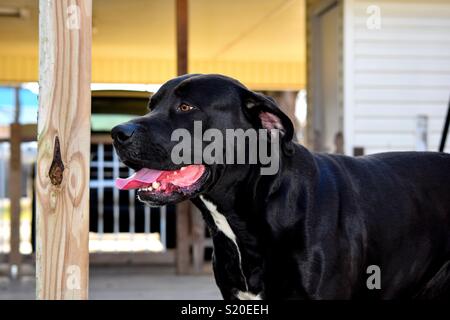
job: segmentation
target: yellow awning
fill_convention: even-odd
[[[210,73],[221,73],[235,77],[253,89],[279,90],[290,89],[300,89],[305,87],[305,23],[304,0],[189,0],[189,72]],[[93,82],[116,83],[161,83],[175,76],[175,5],[173,0],[93,0]],[[0,8],[19,8],[29,12],[29,17],[17,18],[0,16],[0,82],[15,82],[38,81],[38,0],[0,0]]]

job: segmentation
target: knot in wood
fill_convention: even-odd
[[[63,179],[64,165],[61,158],[60,145],[58,136],[55,137],[55,142],[53,158],[52,164],[51,164],[49,172],[49,176],[50,180],[53,185],[57,186],[61,185]]]

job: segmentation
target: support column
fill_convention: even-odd
[[[190,211],[190,202],[185,201],[177,205],[176,220],[177,239],[176,256],[176,269],[178,274],[185,274],[189,273],[191,264],[190,250],[191,242],[189,223]],[[177,75],[182,75],[188,73],[188,0],[176,0],[176,27],[177,57]]]
[[[92,0],[39,0],[39,42],[40,46],[39,77],[40,84],[38,126],[38,153],[36,179],[37,242],[36,255],[36,293],[38,299],[88,299],[88,286],[89,254],[88,247],[89,213],[90,132],[91,94],[90,90],[91,74],[91,42]]]

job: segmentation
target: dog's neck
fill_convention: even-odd
[[[279,171],[273,175],[261,175],[260,167],[256,166],[237,166],[221,174],[220,181],[207,191],[204,196],[216,205],[225,216],[234,214],[245,220],[255,215],[261,215],[271,197],[279,191],[287,177],[294,173],[300,176],[302,181],[313,181],[317,174],[317,170],[312,155],[307,149],[300,145],[296,144],[294,149],[296,156],[303,159],[301,166],[293,162],[291,156],[281,155]],[[300,186],[293,186],[297,188]]]
[[[289,157],[282,158],[279,172],[272,176],[261,176],[258,167],[240,167],[239,172],[231,174],[224,173],[221,178],[222,180],[206,193],[193,201],[201,210],[214,239],[226,239],[222,237],[216,237],[220,232],[228,238],[232,249],[237,248],[242,271],[245,284],[243,285],[248,292],[257,294],[265,289],[261,286],[264,267],[264,261],[265,251],[271,246],[266,242],[270,241],[270,231],[267,226],[267,208],[271,198],[281,191],[287,176],[293,173],[309,175],[314,171],[311,154],[305,148],[297,146],[296,151],[302,153],[305,158],[304,168],[294,168],[292,162]]]

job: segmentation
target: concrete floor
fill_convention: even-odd
[[[185,276],[177,276],[173,268],[163,267],[91,267],[90,274],[90,299],[98,300],[147,299],[174,300],[192,299],[195,300],[201,299],[210,300],[222,299],[220,293],[215,284],[212,274]],[[0,276],[0,300],[9,299],[35,299],[35,281],[31,271],[29,275],[25,275],[19,280],[14,281],[5,276]]]

